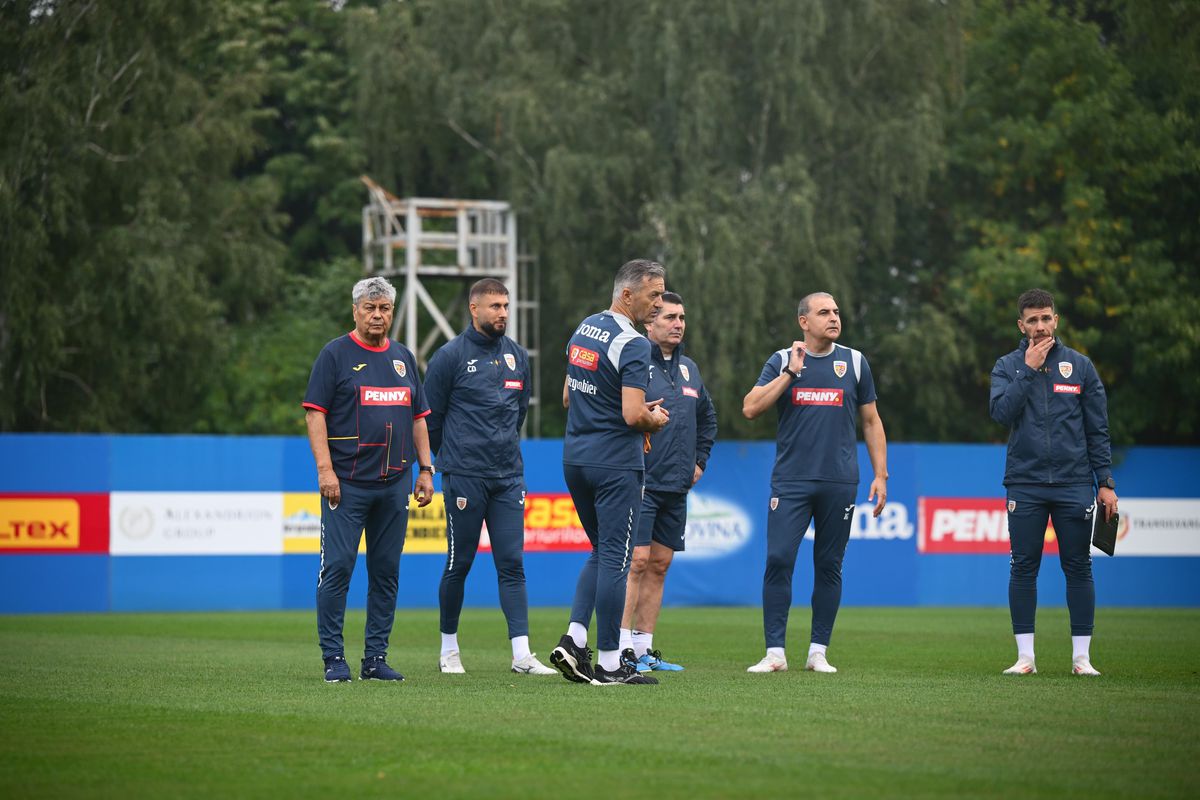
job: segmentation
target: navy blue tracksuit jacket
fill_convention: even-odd
[[[1016,350],[998,359],[991,373],[990,414],[995,421],[1010,427],[1004,485],[1023,484],[1055,485],[1092,484],[1110,477],[1112,472],[1105,390],[1091,359],[1064,345],[1057,337],[1040,371],[1030,370],[1024,361],[1029,339],[1023,339]]]
[[[683,345],[677,346],[670,360],[665,359],[660,348],[652,343],[651,365],[646,397],[647,402],[662,398],[670,416],[670,422],[651,437],[651,450],[645,457],[645,485],[648,490],[676,492],[690,491],[695,466],[705,469],[717,431],[717,423],[715,409],[694,361],[683,354]]]
[[[499,478],[524,475],[519,433],[527,413],[531,391],[530,367],[526,350],[507,336],[489,337],[468,326],[463,332],[438,350],[430,361],[424,385],[431,412],[427,419],[431,447],[437,458],[437,468],[444,474],[467,474],[479,477]]]

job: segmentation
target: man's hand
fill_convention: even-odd
[[[695,465],[694,470],[692,485],[693,486],[699,481],[702,476],[704,471],[700,467],[699,465]]]
[[[418,507],[425,507],[431,503],[433,495],[433,480],[431,474],[427,472],[421,471],[418,475],[413,493],[413,497],[417,500]]]
[[[1114,490],[1106,487],[1101,487],[1098,492],[1097,500],[1103,505],[1105,514],[1105,522],[1110,522],[1113,514],[1117,512],[1118,498]]]
[[[1031,342],[1027,347],[1025,357],[1025,362],[1028,367],[1033,370],[1039,370],[1044,364],[1049,351],[1055,345],[1055,340],[1053,336],[1047,336],[1035,343]]]
[[[873,517],[878,518],[885,507],[887,495],[887,487],[886,478],[876,477],[871,484],[868,499],[870,501],[875,500],[875,505],[873,511]]]
[[[646,403],[646,409],[650,419],[649,427],[646,432],[651,433],[655,433],[663,428],[669,421],[669,411],[662,404],[664,399],[660,399]]]
[[[804,342],[800,341],[794,341],[789,351],[788,368],[798,376],[803,368],[806,352],[806,346]]]
[[[328,500],[330,509],[334,509],[340,504],[340,482],[333,470],[331,466],[323,469],[318,469],[318,478],[320,495]]]

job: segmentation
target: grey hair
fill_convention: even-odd
[[[384,297],[390,302],[394,303],[396,295],[396,290],[393,285],[384,278],[376,276],[360,280],[354,286],[352,292],[352,301],[355,306],[359,305],[362,300],[367,299],[377,300]]]
[[[639,288],[646,279],[661,278],[665,281],[666,273],[665,267],[658,262],[646,259],[635,259],[624,264],[619,270],[615,278],[612,298],[614,302],[618,300],[623,290],[627,288],[633,291]]]
[[[797,317],[807,316],[809,312],[810,301],[815,298],[820,297],[827,297],[833,300],[833,296],[827,292],[813,292],[803,297],[798,304]]]

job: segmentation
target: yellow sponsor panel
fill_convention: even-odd
[[[317,492],[306,493],[285,493],[283,518],[284,526],[283,553],[320,553],[320,496]],[[445,553],[447,549],[445,530],[445,512],[441,493],[435,494],[432,503],[423,509],[418,508],[414,500],[410,500],[408,530],[404,553]],[[365,535],[359,545],[359,552],[366,552]]]
[[[41,548],[78,549],[80,542],[80,510],[77,500],[67,498],[41,499],[0,499],[0,548]]]

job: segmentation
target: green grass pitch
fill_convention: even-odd
[[[399,612],[389,661],[409,677],[404,684],[323,684],[312,613],[133,614],[0,617],[0,797],[273,797],[765,798],[776,797],[1200,797],[1200,610],[1098,610],[1093,662],[1105,674],[1099,679],[1072,678],[1066,611],[1048,608],[1039,614],[1038,676],[1000,676],[1014,656],[1006,609],[842,609],[830,655],[840,674],[819,675],[802,671],[808,610],[792,610],[792,672],[750,676],[744,669],[762,656],[761,614],[754,608],[665,609],[655,644],[688,670],[662,676],[659,687],[591,687],[509,673],[509,648],[498,610],[467,610],[460,631],[467,676],[443,676],[437,672],[437,612]],[[545,659],[566,624],[566,610],[536,609],[531,614],[533,648]],[[357,674],[363,614],[348,614],[348,654]]]

